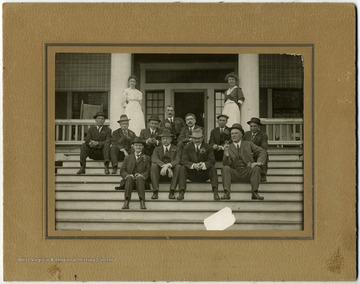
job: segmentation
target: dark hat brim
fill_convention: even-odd
[[[217,120],[218,119],[221,117],[225,117],[226,119],[230,119],[228,118],[230,117],[224,114],[221,114],[217,116]]]
[[[257,121],[251,119],[251,120],[246,123],[248,124],[249,126],[251,122],[255,123],[261,126],[262,126],[262,124],[259,119],[259,121],[255,120]]]
[[[104,114],[97,114],[92,117],[95,119],[100,116],[105,117],[103,118],[107,119],[107,116]]]

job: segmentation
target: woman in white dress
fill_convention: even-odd
[[[243,103],[245,99],[245,98],[241,89],[241,88],[236,85],[238,78],[235,74],[236,73],[230,73],[226,75],[225,79],[228,83],[229,84],[229,88],[225,93],[225,102],[222,114],[226,114],[229,118],[227,124],[228,127],[230,127],[235,123],[241,123],[240,116],[240,108]]]
[[[133,131],[139,137],[141,130],[146,128],[145,125],[145,120],[141,105],[142,99],[142,93],[135,88],[137,81],[137,76],[131,75],[128,80],[129,88],[124,89],[123,94],[123,98],[125,98],[125,102],[123,103],[123,107],[125,107],[125,113],[129,119],[129,129]]]

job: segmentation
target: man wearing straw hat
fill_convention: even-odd
[[[254,117],[249,121],[247,123],[250,127],[250,131],[245,132],[243,140],[247,141],[251,141],[256,145],[262,148],[266,151],[266,160],[263,166],[262,167],[261,179],[262,183],[267,181],[266,177],[268,168],[268,160],[269,160],[267,151],[268,145],[268,136],[265,132],[261,131],[260,127],[262,126],[260,119],[256,117]],[[258,156],[254,155],[254,160],[257,161],[258,157]]]
[[[176,200],[183,200],[185,195],[186,187],[186,178],[193,182],[205,182],[210,179],[213,195],[214,200],[219,200],[218,189],[218,182],[217,173],[215,165],[215,160],[213,151],[209,144],[203,142],[204,136],[202,129],[194,129],[191,136],[192,141],[186,145],[183,149],[182,158],[182,166],[180,170],[179,179],[179,188],[180,192]]]
[[[224,194],[220,199],[229,200],[230,198],[231,186],[231,182],[236,181],[247,182],[251,182],[252,199],[258,200],[262,200],[265,198],[258,194],[258,190],[260,182],[261,168],[260,168],[265,162],[266,158],[266,154],[265,150],[248,141],[243,141],[244,130],[239,123],[234,123],[231,128],[231,134],[232,144],[225,144],[224,149],[223,165],[222,174]],[[256,163],[253,158],[253,157],[253,153],[259,157]]]
[[[156,146],[160,145],[160,139],[161,129],[159,129],[159,125],[160,121],[159,117],[156,115],[151,115],[149,119],[148,118],[149,127],[141,130],[139,137],[145,141],[146,143],[144,151],[145,154],[150,156],[151,157],[154,150]]]
[[[169,129],[164,129],[160,135],[161,139],[161,146],[156,147],[154,151],[152,156],[151,177],[151,181],[153,190],[153,194],[152,199],[158,199],[159,183],[160,179],[165,180],[170,180],[169,199],[175,199],[174,193],[177,186],[179,173],[181,167],[180,164],[180,152],[175,145],[171,144],[173,136]]]
[[[135,138],[135,133],[128,128],[130,119],[123,113],[118,121],[120,128],[114,131],[111,138],[111,151],[110,149],[112,168],[113,166],[112,174],[117,174],[118,164],[118,160],[123,161],[125,157],[130,153],[131,149],[131,145]]]
[[[96,125],[89,128],[84,142],[81,147],[80,156],[80,163],[81,167],[77,173],[78,175],[86,173],[86,162],[87,156],[94,160],[104,160],[105,170],[105,174],[110,174],[109,168],[110,154],[110,149],[111,129],[107,126],[103,124],[107,118],[104,112],[98,112],[94,117]]]

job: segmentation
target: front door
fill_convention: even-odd
[[[185,118],[186,113],[193,113],[196,117],[196,124],[199,126],[204,127],[205,123],[204,119],[205,117],[205,104],[204,106],[205,91],[193,90],[195,91],[174,91],[174,103],[177,117]]]

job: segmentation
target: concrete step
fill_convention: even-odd
[[[291,161],[298,160],[303,160],[303,155],[295,154],[288,154],[286,155],[272,154],[270,152],[269,156],[269,160],[282,160],[286,161],[291,160]]]
[[[58,222],[73,221],[75,220],[79,222],[89,220],[104,221],[108,222],[111,221],[118,222],[131,220],[135,222],[147,220],[167,221],[169,220],[176,221],[199,220],[203,220],[216,212],[210,211],[194,212],[188,211],[189,212],[180,211],[176,212],[170,211],[156,211],[146,210],[127,212],[124,210],[114,211],[109,212],[105,211],[56,211],[56,219]],[[277,222],[281,221],[292,222],[302,222],[303,218],[302,212],[251,212],[237,211],[233,213],[237,222],[264,221],[270,221]]]
[[[303,175],[303,169],[301,168],[271,168],[267,171],[269,175],[274,174],[281,174],[288,175],[286,174],[293,175]],[[76,173],[79,169],[79,167],[57,167],[57,174],[72,174]],[[89,174],[103,174],[104,172],[104,167],[90,167],[86,169],[86,173]],[[219,175],[221,173],[221,169],[217,169]],[[120,173],[120,169],[117,170],[118,176]]]
[[[54,186],[56,191],[114,191],[115,186],[118,186],[118,182],[110,183],[68,183],[58,183]],[[303,184],[299,183],[290,183],[284,184],[272,183],[266,182],[268,183],[262,183],[259,190],[262,192],[272,191],[277,192],[303,192]],[[187,191],[210,191],[210,183],[187,183]],[[237,192],[235,191],[244,192],[244,191],[248,192],[250,188],[250,184],[232,184],[232,192]],[[161,183],[159,190],[164,192],[168,192],[169,188],[169,183]],[[219,190],[223,190],[221,184]]]
[[[75,174],[57,174],[55,177],[55,182],[64,182],[62,181],[71,182],[120,182],[120,177],[117,175],[104,175],[106,174],[95,175],[87,174],[83,175],[79,175]],[[286,175],[268,175],[267,177],[267,181],[270,182],[277,182],[281,183],[290,182],[303,182],[303,176],[299,175],[292,175],[294,176]],[[220,183],[222,179],[220,175],[218,179]]]
[[[188,200],[185,194],[185,201],[169,200],[147,200],[146,205],[149,210],[210,210],[217,211],[225,207],[229,207],[233,210],[251,210],[255,211],[259,210],[274,211],[298,211],[303,210],[303,205],[302,201],[272,201],[262,200],[264,201],[251,200],[251,196],[248,197],[248,201],[242,200],[236,200],[232,199],[228,201],[202,201]],[[104,210],[109,211],[122,209],[123,201],[100,201],[96,200],[90,201],[77,201],[56,201],[56,210]],[[132,197],[130,204],[130,209],[139,209],[139,200],[136,192]]]
[[[124,201],[124,192],[114,190],[110,192],[56,192],[56,200],[94,200],[105,201],[109,200],[118,201]],[[281,201],[283,200],[288,201],[303,201],[303,193],[271,193],[267,192],[261,194],[266,200]],[[185,196],[187,200],[202,200],[213,201],[213,193],[209,191],[208,192],[202,191],[187,191]],[[248,200],[251,196],[251,192],[231,192],[231,198],[235,200]],[[168,192],[159,192],[159,200],[168,200]],[[153,193],[148,191],[146,193],[146,200],[150,200]]]
[[[121,223],[113,222],[115,223],[93,222],[57,222],[56,226],[56,230],[105,230],[109,231],[114,230],[206,230],[206,229],[203,223]],[[291,222],[285,223],[267,223],[269,224],[264,223],[251,224],[241,223],[233,225],[226,230],[303,230],[303,224],[298,222],[292,223]]]

